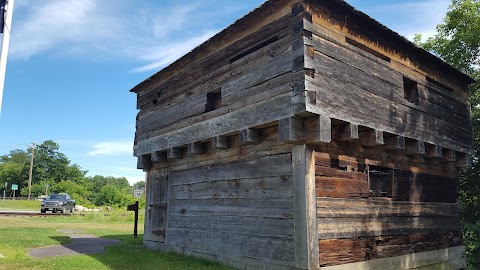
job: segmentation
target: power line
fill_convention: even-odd
[[[129,159],[131,158],[122,157],[113,155],[103,154],[94,154],[97,155],[101,156],[112,157],[122,159]],[[87,152],[76,150],[71,148],[67,148],[61,147],[61,149],[64,149],[80,153],[87,155],[89,155],[89,153]],[[133,156],[133,150],[132,152],[132,158]]]
[[[72,162],[73,160],[77,161],[77,160],[91,163],[102,164],[112,165],[119,166],[125,166],[125,164],[116,163],[104,162],[103,161],[99,162],[95,160],[90,160],[79,158],[69,158]]]
[[[0,149],[10,148],[14,147],[23,146],[28,146],[31,144],[29,143],[25,143],[21,144],[9,145],[0,146]],[[16,149],[11,149],[14,150]]]

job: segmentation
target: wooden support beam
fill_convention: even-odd
[[[314,121],[313,125],[314,129],[307,129],[307,135],[306,133],[307,140],[308,142],[319,143],[330,143],[332,139],[332,127],[331,120],[329,117],[322,115],[317,115],[311,118],[306,120],[307,121]]]
[[[449,149],[443,149],[443,155],[442,160],[445,162],[455,162],[456,160],[456,151]]]
[[[457,152],[456,155],[455,167],[459,168],[463,168],[472,166],[472,162],[471,155],[465,153]]]
[[[151,161],[153,162],[157,162],[166,161],[167,159],[167,153],[164,151],[157,151],[151,154]]]
[[[206,152],[206,145],[203,143],[199,142],[196,142],[188,144],[188,154],[198,155],[205,154]]]
[[[174,147],[175,148],[171,148],[167,149],[167,159],[179,159],[183,158],[183,149]]]
[[[295,227],[294,234],[295,256],[295,269],[319,269],[319,253],[316,198],[315,189],[315,161],[314,152],[312,148],[306,145],[295,145],[292,149],[292,158],[294,198],[294,219]]]
[[[278,121],[279,137],[279,142],[298,143],[327,143],[331,142],[332,137],[331,120],[330,118],[322,115],[317,115],[307,118],[303,118],[296,116],[291,117],[282,119]]]
[[[426,146],[425,144],[425,149],[426,153],[425,154],[425,158],[442,158],[443,156],[443,149],[441,146],[428,144]]]
[[[289,118],[280,119],[278,122],[278,138],[279,142],[285,142],[290,143],[301,142],[305,140],[306,133],[304,127],[304,120],[299,117],[294,116]]]
[[[408,141],[410,142],[406,142],[406,155],[412,155],[410,156],[417,155],[425,155],[425,143],[422,141]]]
[[[375,146],[382,145],[384,144],[384,140],[383,131],[377,130],[368,130],[370,131],[361,132],[359,141],[362,146]]]
[[[213,138],[213,147],[217,149],[229,149],[230,147],[230,140],[228,136],[217,136]]]
[[[244,129],[240,131],[240,143],[244,145],[253,145],[261,143],[261,134],[260,130],[257,130],[249,128],[248,129]]]
[[[143,155],[137,158],[137,169],[142,169],[145,171],[147,171],[151,169],[152,168],[151,155],[149,154],[145,154],[147,155]]]
[[[405,138],[402,136],[392,136],[394,137],[389,137],[385,138],[385,149],[390,150],[405,150],[406,146],[405,145]]]
[[[347,124],[343,126],[339,126],[335,133],[335,140],[338,141],[351,141],[359,139],[358,124],[348,123]]]

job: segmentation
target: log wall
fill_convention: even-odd
[[[273,269],[289,269],[295,264],[293,180],[291,145],[278,145],[276,127],[268,127],[261,130],[259,144],[241,144],[239,134],[227,137],[228,145],[227,149],[218,149],[211,143],[205,144],[205,151],[201,154],[188,154],[188,149],[183,149],[183,158],[156,163],[148,175],[147,185],[149,189],[149,205],[156,200],[163,201],[160,189],[155,187],[156,178],[168,171],[169,186],[166,204],[166,220],[151,221],[158,218],[152,206],[147,211],[147,220],[145,224],[145,244],[149,247],[203,257],[238,267]],[[149,237],[155,229],[161,226],[165,223],[163,238]]]
[[[264,124],[292,115],[293,80],[303,76],[303,71],[294,72],[292,41],[293,37],[291,1],[283,0],[265,4],[269,8],[268,16],[256,17],[254,21],[249,17],[244,18],[245,27],[229,34],[228,28],[225,32],[229,35],[223,42],[212,42],[209,46],[210,54],[200,53],[203,57],[195,55],[188,65],[171,76],[162,76],[154,82],[149,82],[150,86],[137,94],[137,105],[140,110],[137,116],[135,143],[135,155],[139,156],[165,150],[172,147],[209,139],[215,136],[234,133],[242,129]],[[216,94],[217,101],[208,100]],[[213,107],[209,106],[212,101],[218,103]],[[251,28],[259,28],[253,33]]]
[[[173,64],[136,87],[138,110],[134,152],[139,159],[138,168],[148,171],[147,213],[145,224],[145,246],[204,257],[241,268],[279,269],[329,267],[407,255],[454,249],[461,245],[459,209],[456,201],[457,167],[468,166],[472,145],[471,123],[467,99],[465,77],[434,60],[419,60],[408,43],[397,44],[398,37],[382,38],[366,27],[373,21],[362,16],[342,1],[277,0],[268,2]],[[372,166],[388,168],[394,177],[387,197],[373,196],[369,171]],[[342,13],[353,15],[342,23]]]
[[[369,188],[368,164],[383,165],[389,164],[388,160],[378,160],[378,155],[376,161],[365,159],[361,154],[357,157],[317,152],[315,156],[315,176],[319,254],[320,266],[338,265],[442,249],[461,245],[461,220],[459,216],[460,209],[457,203],[456,177],[453,172],[442,176],[404,170],[413,163],[414,159],[392,166],[395,176],[393,183],[393,191],[390,197],[372,197]],[[435,171],[435,166],[430,165],[430,170]]]
[[[301,26],[305,32],[303,39],[305,46],[304,57],[306,102],[307,111],[332,118],[354,123],[375,129],[415,139],[420,139],[425,142],[466,153],[471,151],[472,139],[470,114],[467,104],[466,87],[468,83],[441,72],[413,62],[410,52],[401,51],[393,43],[390,48],[381,45],[384,37],[372,35],[360,36],[363,26],[352,24],[339,27],[343,22],[336,22],[338,10],[326,11],[322,3],[315,2],[307,6]]]

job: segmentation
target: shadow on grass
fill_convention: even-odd
[[[167,253],[158,251],[151,250],[143,246],[143,234],[136,238],[132,235],[107,235],[97,239],[97,242],[91,240],[91,238],[73,238],[73,243],[67,242],[66,244],[63,237],[51,237],[57,240],[61,240],[62,247],[70,250],[64,255],[84,254],[96,260],[104,265],[109,269],[169,269],[173,270],[196,269],[204,270],[217,269],[231,269],[217,263],[206,260],[177,254],[170,252]],[[117,244],[102,247],[94,243],[102,242],[106,243],[117,240]],[[79,240],[81,241],[82,245],[72,245]],[[93,251],[101,251],[99,252],[91,252]]]

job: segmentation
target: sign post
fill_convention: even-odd
[[[15,200],[15,193],[18,189],[18,185],[16,184],[12,184],[12,188],[11,188],[13,192],[13,200]]]
[[[8,182],[5,182],[5,187],[3,193],[3,206],[5,206],[5,203],[6,191],[8,187]]]
[[[127,211],[133,211],[135,212],[134,229],[134,237],[137,238],[137,234],[138,220],[138,213],[139,203],[137,200],[134,204],[127,206]]]

